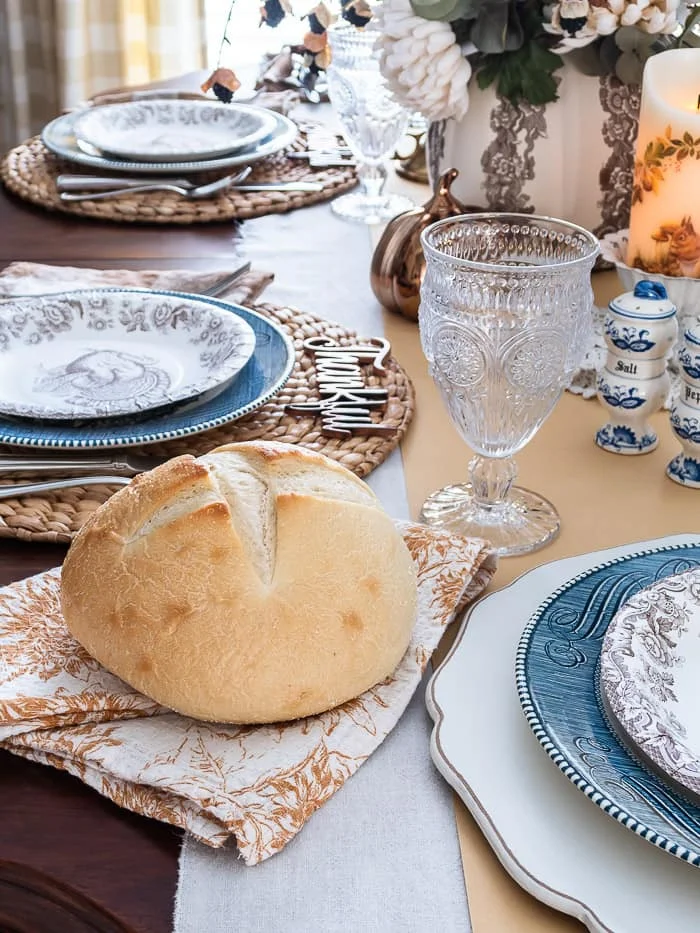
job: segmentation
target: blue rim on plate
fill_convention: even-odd
[[[605,631],[620,606],[635,593],[663,578],[700,565],[700,545],[681,545],[644,551],[598,565],[556,590],[540,607],[523,631],[516,655],[516,681],[520,702],[530,728],[556,766],[588,797],[616,821],[668,853],[695,866],[700,866],[700,807],[685,800],[637,761],[619,742],[602,713],[598,688],[598,662]]]
[[[0,416],[0,443],[6,444],[56,449],[113,448],[144,445],[196,434],[231,422],[260,407],[279,391],[288,380],[294,367],[295,358],[293,342],[279,327],[255,311],[227,302],[190,293],[160,290],[128,289],[135,293],[155,294],[203,300],[216,307],[236,314],[252,327],[256,338],[254,353],[240,372],[223,391],[211,393],[184,404],[136,420],[125,418],[77,422],[44,422]],[[124,289],[105,289],[105,291],[124,291]]]
[[[49,150],[69,161],[108,171],[121,171],[135,173],[177,174],[219,170],[249,164],[276,153],[290,145],[298,136],[298,127],[294,122],[280,114],[273,113],[276,119],[276,127],[270,134],[255,145],[232,154],[211,159],[181,162],[144,162],[117,159],[101,154],[98,149],[93,152],[81,149],[73,130],[74,122],[83,111],[74,111],[60,116],[49,122],[41,132],[41,140]]]

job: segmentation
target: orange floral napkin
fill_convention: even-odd
[[[122,806],[188,830],[206,844],[219,848],[233,835],[244,861],[251,866],[281,850],[320,806],[336,792],[380,744],[402,715],[446,626],[489,583],[497,562],[485,541],[455,537],[417,524],[398,523],[418,572],[418,617],[409,648],[392,676],[355,699],[325,713],[289,723],[245,727],[199,722],[164,709],[106,671],[75,642],[64,624],[59,607],[60,572],[59,568],[0,589],[0,746],[16,754],[68,771]]]

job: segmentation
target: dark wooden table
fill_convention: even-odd
[[[68,774],[0,752],[0,859],[17,860],[45,872],[90,896],[140,933],[170,933],[181,835],[176,829],[122,810]],[[30,207],[0,190],[0,268],[15,260],[105,268],[171,268],[232,269],[240,258],[236,251],[241,232],[230,223],[168,228],[158,225],[122,225],[80,220]],[[0,586],[60,564],[66,551],[64,547],[0,540]]]

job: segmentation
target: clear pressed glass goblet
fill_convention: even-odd
[[[598,250],[597,238],[582,228],[560,220],[532,215],[478,213],[445,219],[426,228],[421,236],[426,262],[419,312],[420,337],[433,379],[460,434],[475,454],[469,465],[469,483],[449,486],[431,495],[423,505],[421,517],[426,523],[489,539],[501,556],[533,551],[550,541],[559,531],[559,517],[553,505],[538,494],[513,485],[517,470],[512,457],[532,438],[551,411],[581,361],[591,337],[593,299],[590,275]]]
[[[358,164],[360,189],[335,199],[331,204],[333,212],[346,219],[367,223],[379,223],[415,206],[408,198],[383,193],[387,177],[386,163],[392,155],[408,124],[409,115],[395,98],[380,71],[378,54],[375,44],[380,34],[378,27],[371,21],[362,29],[342,20],[327,31],[332,60],[327,70],[329,98],[340,121],[345,138]]]

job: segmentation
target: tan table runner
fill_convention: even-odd
[[[552,545],[533,555],[502,560],[494,584],[499,589],[530,568],[556,559],[602,548],[675,533],[697,532],[700,527],[700,497],[696,491],[680,487],[665,477],[665,465],[679,450],[668,423],[668,412],[652,417],[661,441],[656,451],[641,457],[620,457],[602,451],[594,445],[594,433],[606,418],[599,404],[565,393],[551,417],[517,458],[520,472],[517,481],[551,499],[562,517],[562,534]],[[429,376],[415,325],[393,315],[385,314],[386,335],[414,381],[417,399],[415,424],[402,446],[411,514],[415,518],[425,497],[437,487],[465,479],[470,453],[456,433]],[[578,921],[554,911],[528,895],[507,875],[461,802],[455,801],[473,931],[477,933],[571,933],[584,929]],[[615,273],[595,273],[594,288],[599,306],[622,291]]]

